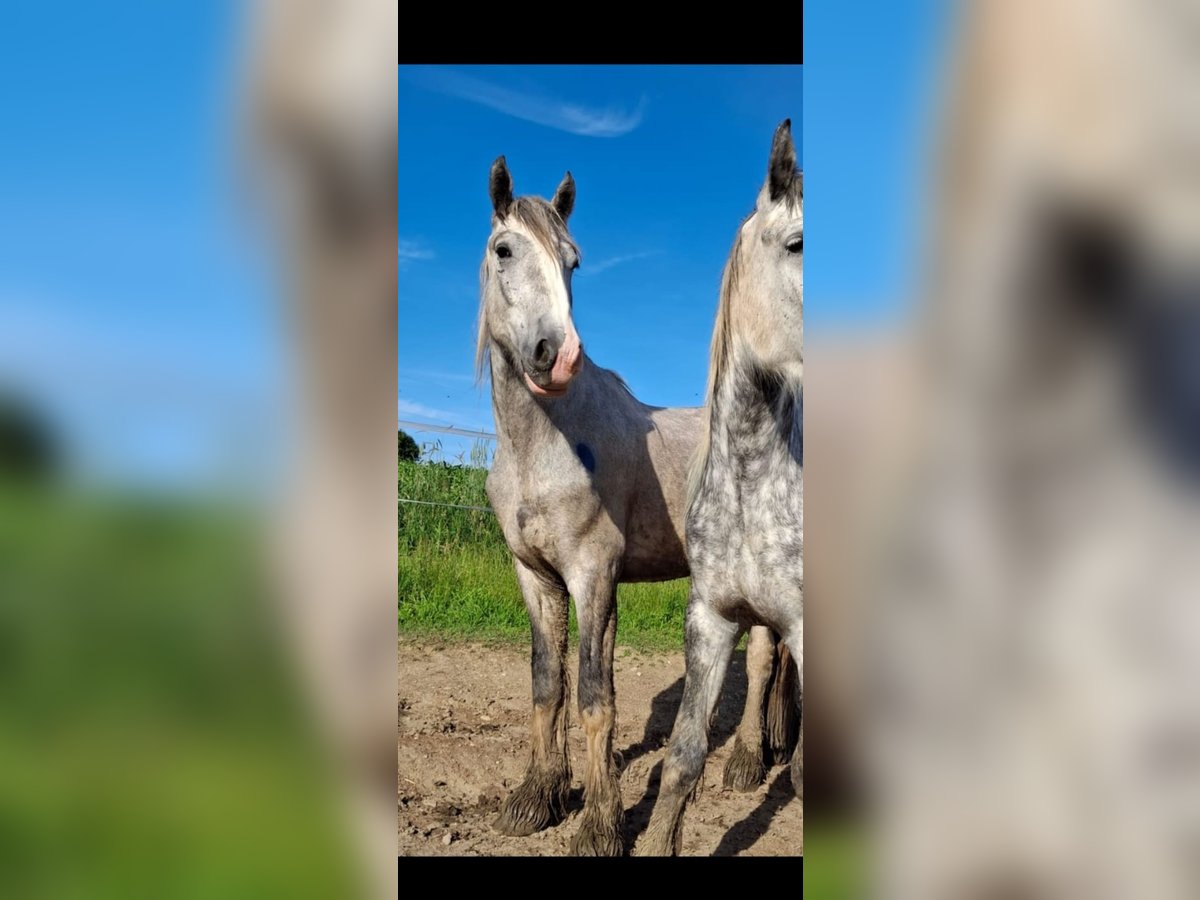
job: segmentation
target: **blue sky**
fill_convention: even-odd
[[[791,115],[806,171],[806,311],[809,341],[829,329],[882,319],[895,309],[909,273],[920,120],[945,0],[919,0],[896,10],[858,4],[811,4],[805,19],[806,66],[468,67],[398,70],[400,115],[398,252],[400,321],[398,410],[403,418],[488,428],[491,424],[489,394],[472,384],[473,330],[478,302],[477,268],[488,229],[487,170],[495,156],[506,153],[519,193],[550,194],[568,167],[579,184],[573,229],[585,256],[576,283],[576,318],[589,352],[598,363],[621,372],[644,401],[663,405],[699,403],[720,273],[739,220],[749,211],[763,176],[772,129]],[[217,1],[72,6],[68,29],[52,4],[12,3],[0,34],[0,107],[6,112],[0,164],[0,387],[16,385],[54,417],[85,469],[154,481],[201,477],[242,456],[278,414],[283,345],[272,274],[248,220],[236,177],[235,76],[243,6]]]
[[[570,223],[584,259],[574,283],[574,317],[587,351],[597,364],[618,370],[641,400],[658,405],[699,405],[704,388],[708,348],[722,268],[741,220],[751,210],[765,174],[772,133],[782,119],[790,117],[798,144],[802,140],[803,80],[800,66],[399,67],[399,410],[400,418],[492,430],[489,389],[473,385],[474,330],[479,302],[478,270],[491,216],[487,187],[490,163],[504,153],[518,194],[550,196],[568,168],[576,179],[577,201]],[[450,458],[469,442],[442,437]]]
[[[233,121],[235,48],[242,15],[240,3],[72,4],[68,13],[53,4],[20,3],[7,7],[0,35],[0,106],[4,111],[4,136],[0,148],[0,386],[16,386],[52,416],[82,469],[113,478],[157,482],[211,476],[245,454],[273,407],[279,354],[278,335],[262,253],[255,251],[234,174],[236,148]]]
[[[912,299],[927,178],[926,155],[934,124],[936,83],[942,69],[950,6],[947,0],[909,0],[903,3],[809,3],[805,10],[805,293],[806,343],[837,334],[895,324],[907,314]]]
[[[575,318],[588,352],[597,363],[622,373],[640,400],[659,405],[700,404],[720,274],[740,219],[750,210],[764,174],[771,135],[779,120],[791,116],[806,176],[806,340],[895,323],[906,314],[916,273],[925,143],[930,133],[931,89],[939,68],[946,15],[945,0],[918,0],[896,7],[814,4],[805,12],[805,66],[400,67],[399,236],[399,417],[491,431],[490,394],[472,383],[473,332],[479,297],[477,269],[489,226],[487,171],[496,155],[506,154],[517,192],[549,196],[568,167],[576,178],[578,196],[571,226],[585,258],[575,282]],[[419,442],[440,440],[447,459],[465,453],[470,440],[414,431]]]

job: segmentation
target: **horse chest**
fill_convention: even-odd
[[[528,565],[537,568],[547,564],[559,571],[573,549],[593,529],[601,507],[600,499],[589,483],[581,467],[561,467],[549,465],[534,469],[514,470],[497,467],[489,474],[488,485],[489,494],[508,546],[516,556]]]
[[[744,598],[772,594],[798,603],[803,584],[803,549],[802,486],[785,479],[764,483],[763,490],[741,490],[732,482],[713,479],[698,498],[689,515],[688,530],[688,550],[693,579],[720,604],[722,598],[736,607]]]

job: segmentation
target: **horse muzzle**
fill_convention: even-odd
[[[569,324],[562,345],[555,348],[550,340],[544,339],[539,341],[525,374],[526,383],[533,394],[540,397],[557,397],[565,394],[570,382],[582,367],[583,359],[582,345],[573,325]]]

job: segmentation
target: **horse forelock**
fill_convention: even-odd
[[[571,247],[577,256],[581,256],[579,248],[571,236],[563,219],[550,203],[540,197],[523,196],[515,198],[503,219],[493,216],[492,233],[505,221],[515,219],[537,242],[548,253],[555,257],[559,257],[561,244],[565,243]],[[489,354],[489,332],[486,319],[487,310],[486,293],[488,283],[493,273],[492,253],[485,252],[480,269],[480,303],[477,326],[476,369],[476,382],[481,381]]]

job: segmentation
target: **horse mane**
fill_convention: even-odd
[[[621,375],[614,370],[605,368],[594,364],[588,356],[588,362],[591,369],[600,374],[601,377],[609,380],[615,389],[623,393],[636,402],[641,403]]]
[[[711,451],[711,431],[715,391],[725,375],[732,349],[732,336],[730,298],[737,289],[741,273],[740,259],[744,225],[757,213],[756,209],[744,218],[738,228],[734,242],[723,272],[715,324],[710,347],[710,356],[700,438],[689,468],[687,482],[687,503],[689,508],[697,492]],[[803,171],[798,171],[787,192],[781,199],[790,212],[798,210],[803,201]]]
[[[575,251],[577,256],[581,255],[562,218],[550,203],[542,198],[533,196],[522,196],[514,199],[504,219],[515,217],[549,253],[558,256],[560,243],[567,242]],[[488,333],[486,323],[486,284],[492,272],[492,254],[485,251],[480,270],[480,305],[478,314],[475,371],[476,384],[481,381],[489,353]],[[493,214],[493,230],[498,221]]]
[[[724,374],[731,351],[730,303],[729,299],[740,278],[740,255],[742,240],[742,228],[751,216],[747,216],[739,226],[735,240],[723,271],[715,324],[711,340],[708,372],[700,437],[688,471],[686,497],[689,508],[697,492],[711,451],[712,409],[716,388]]]

